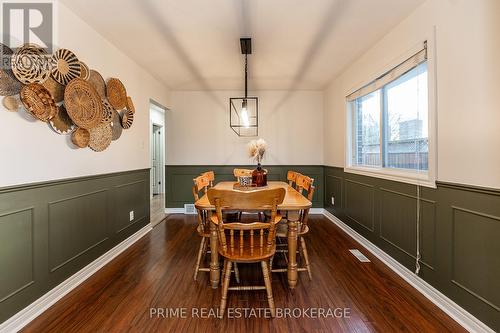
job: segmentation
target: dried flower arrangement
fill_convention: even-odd
[[[259,166],[264,157],[266,151],[267,145],[266,141],[262,139],[257,139],[259,140],[252,140],[248,145],[248,153],[249,157],[256,161]]]

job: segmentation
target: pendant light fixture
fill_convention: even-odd
[[[248,97],[248,55],[252,53],[251,38],[240,38],[240,42],[241,52],[244,56],[245,61],[244,66],[245,83],[244,86],[245,91],[243,97],[230,98],[230,127],[239,137],[249,137],[258,136],[258,97]]]

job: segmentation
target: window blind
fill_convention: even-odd
[[[424,44],[424,48],[403,62],[387,72],[383,74],[377,78],[361,88],[352,93],[346,97],[348,102],[354,101],[355,99],[373,92],[381,88],[385,85],[397,79],[409,71],[416,67],[421,63],[427,60],[427,47],[425,42]]]

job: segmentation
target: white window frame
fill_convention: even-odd
[[[368,80],[357,85],[346,96],[364,86],[378,77],[392,69],[421,50],[426,40],[427,42],[427,64],[428,86],[428,146],[429,150],[428,155],[428,170],[421,171],[379,167],[362,166],[353,164],[353,146],[354,142],[353,135],[354,131],[352,121],[352,115],[354,111],[351,103],[346,100],[346,118],[345,159],[346,163],[344,169],[345,172],[380,178],[395,181],[436,188],[437,170],[437,140],[436,125],[437,121],[436,78],[435,45],[435,34],[433,33],[412,47],[378,71],[369,77]]]

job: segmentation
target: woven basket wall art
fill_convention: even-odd
[[[10,111],[24,111],[19,114],[31,121],[31,117],[48,123],[54,132],[63,135],[71,134],[71,140],[75,146],[80,148],[89,147],[93,150],[99,152],[108,148],[112,141],[120,138],[123,130],[132,127],[135,111],[135,106],[131,97],[127,95],[126,88],[118,78],[111,78],[106,82],[99,72],[92,70],[71,51],[67,49],[59,49],[52,55],[48,55],[44,49],[35,44],[25,44],[14,52],[6,46],[0,43],[0,95],[6,96],[2,99],[3,106]]]
[[[121,110],[127,106],[127,95],[126,90],[124,86],[120,80],[116,78],[110,78],[107,83],[106,88],[106,93],[108,100],[113,107],[117,110]]]
[[[77,78],[69,82],[65,89],[64,98],[65,105],[69,116],[78,127],[90,129],[100,124],[102,117],[103,108],[102,101],[94,87],[87,81]]]
[[[11,68],[11,58],[13,51],[8,47],[0,43],[0,95],[5,96],[9,96],[19,94],[21,88],[21,84],[14,75]]]
[[[96,152],[100,152],[108,148],[111,143],[112,139],[112,129],[110,124],[101,124],[96,127],[89,130],[90,134],[89,147]]]
[[[27,111],[31,113],[34,117],[42,121],[47,121],[53,118],[57,114],[58,110],[54,100],[53,99],[47,89],[46,89],[41,85],[37,83],[32,83],[23,87],[20,93],[21,100]]]
[[[134,118],[134,114],[129,110],[123,110],[121,114],[121,122],[122,126],[124,129],[128,129],[132,126]]]
[[[108,124],[112,122],[113,118],[113,112],[115,111],[111,105],[106,99],[102,99],[103,107],[103,113],[101,121],[101,123]]]
[[[78,59],[74,53],[69,50],[65,49],[59,49],[52,55],[51,62],[51,74],[54,79],[59,83],[63,85],[67,85],[72,79],[80,77],[81,69],[80,63]]]
[[[129,95],[127,98],[127,104],[126,108],[132,112],[134,115],[135,113],[135,106],[131,97]]]
[[[6,70],[12,71],[11,70],[11,60],[13,53],[13,52],[11,48],[4,44],[0,43],[0,67]]]
[[[59,83],[54,79],[50,76],[42,85],[47,89],[56,103],[62,102],[64,98],[64,93],[65,87]]]
[[[76,128],[76,129],[72,134],[71,139],[74,145],[80,148],[84,148],[88,146],[90,138],[90,134],[88,130],[81,128]]]
[[[42,83],[46,81],[50,75],[50,70],[49,57],[42,48],[34,44],[25,44],[13,54],[11,64],[14,75],[22,84],[38,83]]]
[[[21,90],[22,84],[16,79],[11,71],[9,72],[5,70],[1,69],[0,70],[0,95],[3,96],[9,96],[17,94],[19,94],[20,90]]]
[[[8,96],[4,97],[2,103],[7,110],[10,111],[15,112],[19,110],[21,106],[21,102],[18,95],[14,95],[12,96]]]
[[[114,141],[120,138],[121,134],[122,134],[123,128],[121,122],[121,118],[119,114],[116,110],[113,110],[113,118],[111,123],[112,131],[112,140]]]
[[[81,61],[79,62],[80,66],[80,78],[85,80],[89,80],[90,76],[90,71],[89,67],[83,62]]]
[[[73,132],[76,127],[75,125],[67,113],[66,109],[65,109],[64,105],[60,105],[59,107],[58,105],[58,111],[57,115],[52,118],[49,122],[50,125],[53,130],[57,133],[63,135],[69,134]]]
[[[102,98],[106,98],[106,85],[104,80],[100,73],[94,70],[90,70],[89,76],[88,80],[91,84],[96,90],[100,96]]]

